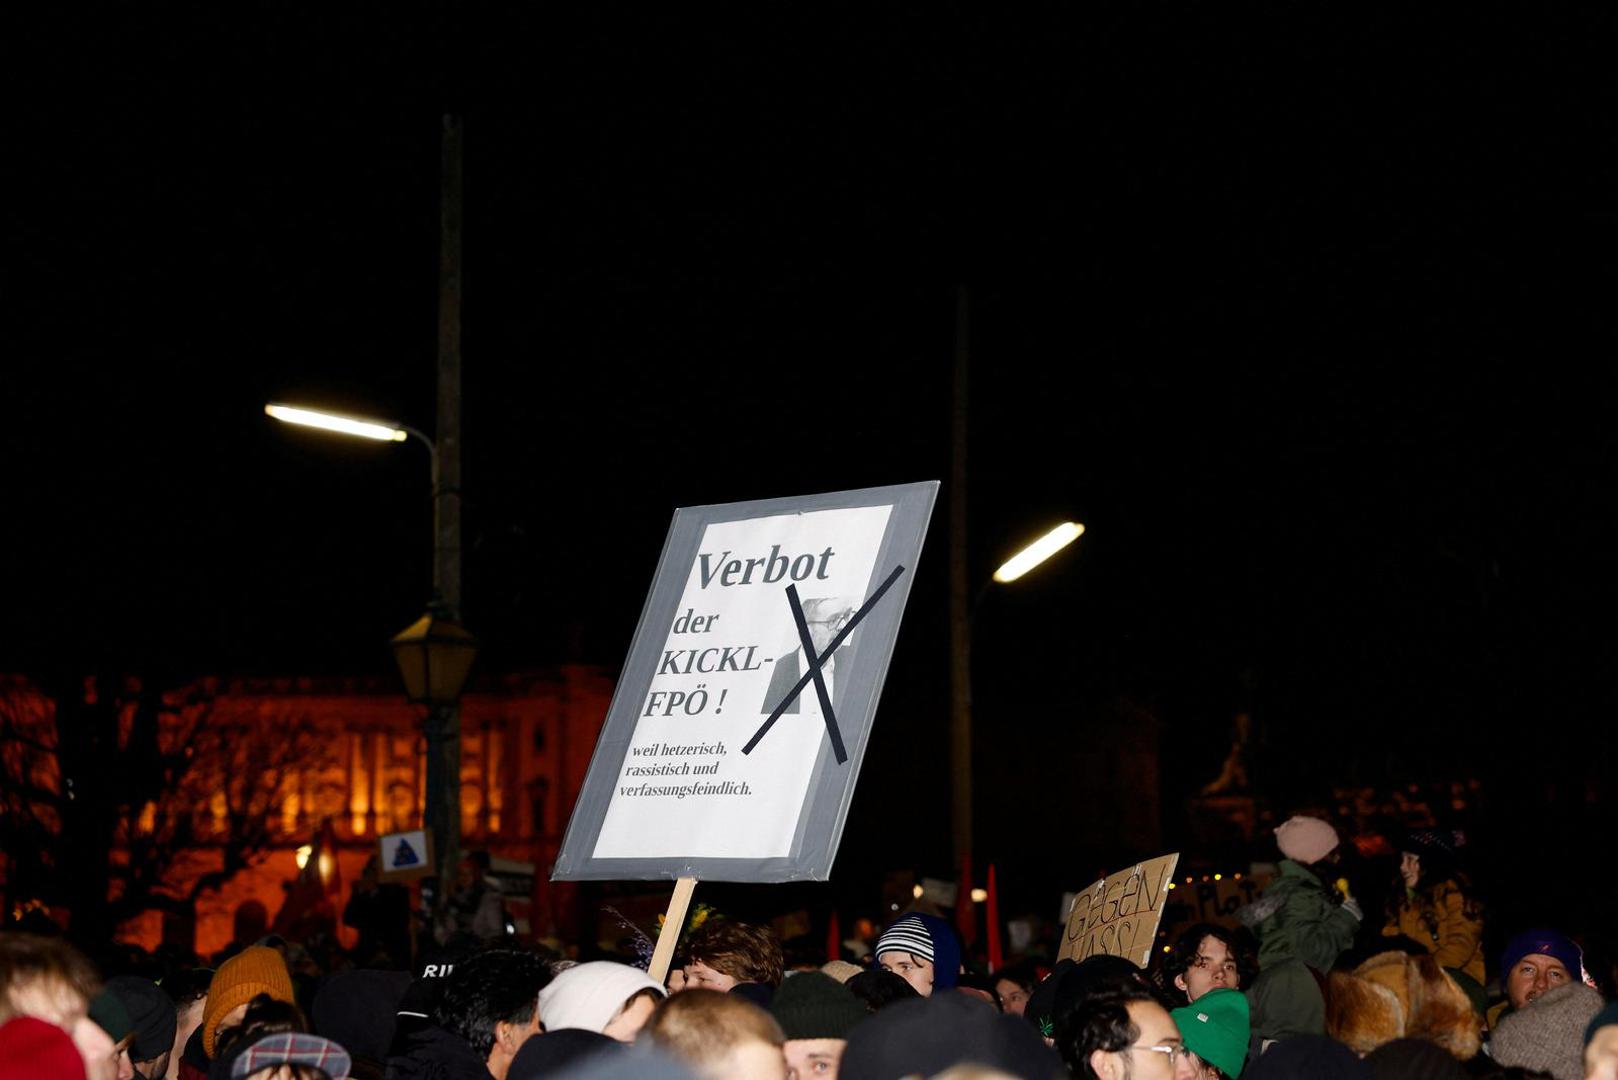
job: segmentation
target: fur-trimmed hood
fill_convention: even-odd
[[[1326,1033],[1358,1052],[1367,1053],[1397,1038],[1417,1038],[1435,1043],[1463,1062],[1477,1055],[1481,1045],[1481,1023],[1466,994],[1430,955],[1412,956],[1396,951],[1375,955],[1350,972],[1333,972],[1328,978],[1326,997]]]

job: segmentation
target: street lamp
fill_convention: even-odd
[[[465,628],[432,610],[392,639],[391,643],[409,701],[434,707],[453,705],[459,698],[477,651],[477,641]]]
[[[1016,581],[1072,543],[1084,532],[1084,525],[1067,521],[1024,547],[1004,563],[981,586],[967,608],[964,542],[952,553],[951,626],[951,734],[952,824],[957,862],[963,865],[971,858],[973,823],[973,794],[972,781],[973,743],[971,658],[973,625],[978,607],[993,584]],[[960,524],[964,541],[964,520]]]
[[[413,436],[427,448],[435,484],[438,471],[438,449],[432,439],[417,429],[397,422],[349,415],[280,403],[269,403],[264,406],[265,414],[281,422],[377,441],[403,442]]]
[[[381,441],[406,441],[411,429],[395,424],[275,403],[265,405],[265,414],[281,421]],[[417,433],[423,440],[432,449],[431,441]]]
[[[434,510],[433,596],[424,615],[390,641],[410,701],[428,706],[424,727],[427,741],[426,824],[433,832],[439,874],[447,881],[460,843],[460,732],[458,700],[478,647],[475,638],[457,622],[460,588],[459,491],[441,472],[439,448],[431,438],[409,425],[272,402],[265,406],[266,415],[283,422],[376,441],[402,442],[414,436],[428,450]]]
[[[1077,539],[1084,531],[1084,525],[1074,522],[1066,522],[1032,542],[999,567],[992,576],[993,581],[1004,584],[1017,580]]]

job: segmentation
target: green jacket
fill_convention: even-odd
[[[1360,917],[1352,907],[1339,903],[1333,890],[1311,869],[1286,858],[1279,863],[1279,875],[1259,898],[1247,909],[1248,921],[1260,941],[1259,960],[1261,971],[1288,959],[1296,959],[1321,972],[1330,971],[1339,955],[1351,946],[1359,929]]]

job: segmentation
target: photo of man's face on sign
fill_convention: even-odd
[[[816,658],[823,655],[837,636],[852,619],[858,609],[859,599],[846,597],[806,598],[801,604]],[[809,666],[800,644],[775,660],[771,681],[759,709],[761,714],[772,714],[786,696],[790,695]],[[856,631],[845,638],[836,650],[821,666],[821,671],[835,702],[836,672],[839,664],[847,665]],[[800,700],[805,697],[814,700],[814,690],[806,688],[793,698],[782,711],[786,714],[799,714]]]
[[[823,653],[837,634],[852,618],[858,607],[858,601],[852,598],[835,597],[831,598],[810,598],[804,602],[804,611],[812,639],[817,652]],[[844,641],[843,648],[848,648],[852,640],[852,634]]]

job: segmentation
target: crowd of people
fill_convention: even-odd
[[[821,965],[791,964],[769,928],[713,917],[687,935],[665,979],[621,959],[581,959],[516,941],[470,867],[430,943],[407,967],[363,966],[407,947],[364,917],[399,902],[371,881],[350,903],[349,918],[363,925],[355,963],[313,963],[304,944],[277,933],[240,943],[209,968],[130,958],[96,965],[58,934],[0,931],[0,1080],[527,1080],[542,1077],[738,1080],[1026,1078],[1030,1080],[1309,1080],[1472,1077],[1618,1080],[1618,1012],[1587,976],[1580,944],[1554,928],[1522,927],[1491,964],[1484,945],[1485,910],[1458,864],[1455,837],[1431,830],[1402,838],[1397,878],[1380,915],[1379,949],[1362,956],[1368,913],[1339,869],[1343,844],[1328,821],[1296,816],[1277,828],[1278,872],[1230,926],[1201,923],[1183,929],[1148,970],[1119,956],[1025,957],[992,971],[964,953],[951,923],[930,910],[903,912],[870,944]]]

